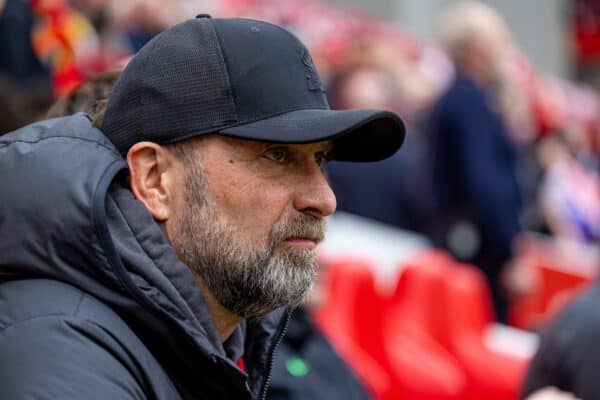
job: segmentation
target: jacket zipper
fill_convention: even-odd
[[[260,400],[266,400],[267,392],[272,376],[273,359],[276,350],[286,333],[291,315],[293,311],[289,310],[286,315],[283,325],[279,335],[276,339],[271,348],[268,356],[267,367],[267,373],[266,377],[265,382],[261,391]]]

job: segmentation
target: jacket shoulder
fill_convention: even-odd
[[[552,385],[571,392],[582,398],[593,398],[596,393],[600,392],[600,382],[595,377],[600,366],[600,350],[596,344],[598,335],[600,335],[600,287],[597,283],[589,289],[570,305],[551,325],[547,330],[542,333],[540,346],[530,365],[524,388],[524,395],[531,393],[535,390],[544,386]]]
[[[119,398],[135,399],[158,398],[179,398],[169,379],[158,363],[123,320],[109,307],[75,287],[54,280],[36,279],[7,282],[0,284],[0,397],[15,399],[29,398],[94,399]]]
[[[65,318],[82,323],[87,322],[101,326],[105,329],[123,335],[133,335],[133,333],[116,313],[108,306],[76,287],[60,281],[49,279],[27,279],[4,282],[0,286],[0,332],[13,326],[23,324],[30,320],[41,318],[46,318],[59,320]]]
[[[78,140],[93,143],[104,148],[118,156],[118,152],[114,146],[104,134],[98,129],[93,126],[89,117],[81,112],[70,116],[55,118],[39,121],[21,128],[15,131],[5,134],[0,137],[0,148],[4,147],[17,143],[25,143],[32,144],[41,142],[50,139]]]

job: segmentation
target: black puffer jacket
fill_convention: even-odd
[[[600,369],[600,348],[599,344],[600,330],[600,282],[595,282],[559,315],[541,335],[540,345],[530,365],[521,396],[522,399],[539,389],[548,386],[552,386],[571,393],[580,399],[591,400],[600,398],[600,380],[598,376]]]
[[[244,321],[224,345],[220,341],[206,304],[188,268],[179,261],[166,236],[141,203],[119,182],[126,171],[125,161],[101,132],[93,127],[85,114],[44,121],[0,137],[0,399],[251,399],[264,397],[274,353],[290,314],[282,308],[260,319]],[[243,354],[246,373],[233,362]]]

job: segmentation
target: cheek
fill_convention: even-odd
[[[226,217],[250,238],[262,240],[267,237],[273,226],[292,205],[292,196],[283,188],[273,183],[255,182],[248,182],[242,183],[238,180],[228,180],[220,195],[216,198],[218,202],[217,206]]]

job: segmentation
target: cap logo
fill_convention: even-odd
[[[303,45],[299,44],[297,50],[301,57],[301,60],[306,70],[306,74],[305,76],[309,90],[314,91],[323,91],[322,85],[314,64],[310,55],[307,50]]]

